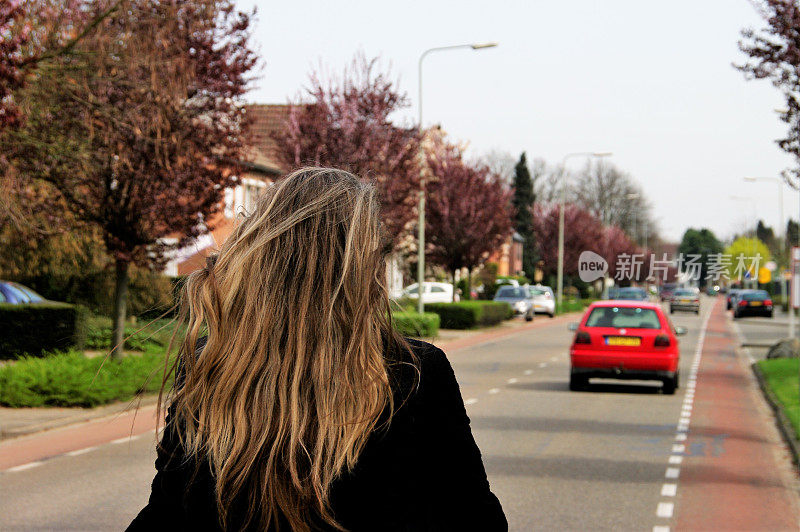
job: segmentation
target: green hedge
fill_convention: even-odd
[[[31,305],[0,304],[0,359],[12,359],[24,355],[41,356],[45,351],[64,350],[72,347],[83,348],[85,344],[87,331],[86,325],[87,313],[83,307],[62,303],[51,302]]]
[[[45,358],[26,357],[12,364],[0,368],[0,405],[11,407],[33,407],[50,406],[73,407],[91,407],[115,401],[130,400],[139,394],[156,392],[160,389],[164,360],[164,353],[149,353],[138,356],[130,356],[117,360],[108,359],[104,361],[103,357],[87,358],[80,353],[74,352],[53,354]]]
[[[559,310],[558,308],[556,313],[581,312],[591,304],[596,299],[565,299],[563,303],[563,307]]]
[[[165,348],[168,344],[176,323],[167,319],[161,320],[139,320],[137,324],[126,324],[124,332],[125,342],[125,349],[144,351]],[[112,320],[106,317],[98,316],[89,317],[87,329],[87,337],[85,346],[87,349],[100,350],[110,349],[112,341]]]
[[[11,279],[31,288],[51,300],[79,304],[86,307],[94,314],[109,316],[113,315],[114,301],[115,272],[111,270],[67,275],[54,275],[23,276]],[[177,286],[183,278],[173,278],[157,273],[132,267],[130,271],[127,311],[128,316],[140,316],[146,318],[154,318],[166,310],[174,303]]]
[[[438,314],[440,318],[440,327],[448,329],[469,329],[481,326],[496,325],[514,314],[509,303],[489,301],[464,301],[455,303],[430,303],[425,305],[426,311]]]
[[[403,336],[416,337],[434,337],[438,335],[440,320],[439,314],[428,312],[421,314],[412,311],[410,312],[393,312],[392,317],[395,329]]]

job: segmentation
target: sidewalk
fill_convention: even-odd
[[[691,422],[682,456],[683,465],[678,482],[677,515],[676,529],[713,530],[798,530],[800,526],[800,502],[797,473],[791,462],[789,452],[776,429],[772,413],[763,398],[750,368],[747,353],[738,348],[738,338],[726,316],[723,305],[717,302],[710,318],[698,373],[693,412],[689,411]]]
[[[94,408],[12,408],[0,407],[0,441],[6,440],[47,430],[81,424],[94,420],[118,418],[129,414],[137,408],[149,418],[155,407],[156,396],[144,396],[141,401],[136,400],[114,403]],[[536,328],[577,320],[580,313],[569,313],[552,319],[544,316],[537,316],[533,322],[526,322],[519,318],[506,321],[497,326],[475,330],[455,330],[441,329],[438,337],[434,339],[428,338],[424,339],[442,348],[449,356],[460,349]]]

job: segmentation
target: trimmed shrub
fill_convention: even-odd
[[[403,336],[416,337],[435,337],[438,333],[440,322],[440,318],[438,314],[430,312],[421,314],[413,312],[393,312],[392,317],[395,329]]]
[[[592,303],[596,299],[565,299],[561,310],[559,314],[563,313],[574,312],[581,312]]]
[[[406,297],[400,297],[402,298],[395,299],[390,302],[392,303],[391,307],[394,313],[403,312],[414,312],[417,307],[417,301],[418,300]]]
[[[82,307],[65,303],[49,302],[29,305],[0,304],[0,359],[12,359],[24,355],[41,356],[45,351],[64,350],[74,347],[84,348],[87,332],[86,327],[87,311]]]
[[[80,353],[74,351],[66,353],[57,353],[44,358],[25,357],[13,364],[0,368],[0,405],[12,407],[33,407],[50,406],[73,407],[90,407],[115,401],[128,400],[140,394],[157,392],[160,388],[164,361],[164,353],[149,353],[138,356],[128,356],[118,360],[105,360],[101,357],[87,358]]]
[[[58,276],[44,275],[14,278],[14,280],[33,289],[48,299],[86,306],[93,314],[109,316],[113,315],[114,301],[114,270],[107,270]],[[176,281],[167,276],[138,268],[131,267],[127,309],[128,316],[137,316],[146,315],[154,318],[169,308],[175,300],[174,295]]]
[[[469,329],[481,326],[488,326],[498,324],[507,318],[512,311],[509,303],[489,301],[465,301],[454,303],[431,303],[424,305],[427,311],[438,314],[440,318],[440,327],[450,329]]]
[[[124,333],[125,341],[125,349],[140,351],[163,351],[168,345],[176,324],[173,320],[165,319],[151,321],[143,320],[136,324],[126,324]],[[112,327],[112,319],[101,316],[93,316],[88,319],[86,349],[102,350],[111,349]]]

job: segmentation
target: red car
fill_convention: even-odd
[[[684,327],[674,327],[659,305],[654,303],[631,301],[600,301],[592,304],[587,310],[580,323],[572,324],[570,328],[576,332],[570,351],[571,365],[570,390],[586,389],[591,377],[621,379],[661,380],[663,384],[663,393],[673,395],[679,384],[679,348],[677,336],[687,333]]]

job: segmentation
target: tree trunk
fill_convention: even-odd
[[[129,274],[129,262],[118,260],[116,264],[115,299],[113,321],[112,344],[111,357],[114,359],[119,359],[123,356],[124,348],[124,336],[126,316],[127,301]]]
[[[472,284],[472,269],[468,267],[467,286],[467,300],[472,300],[471,290]]]

